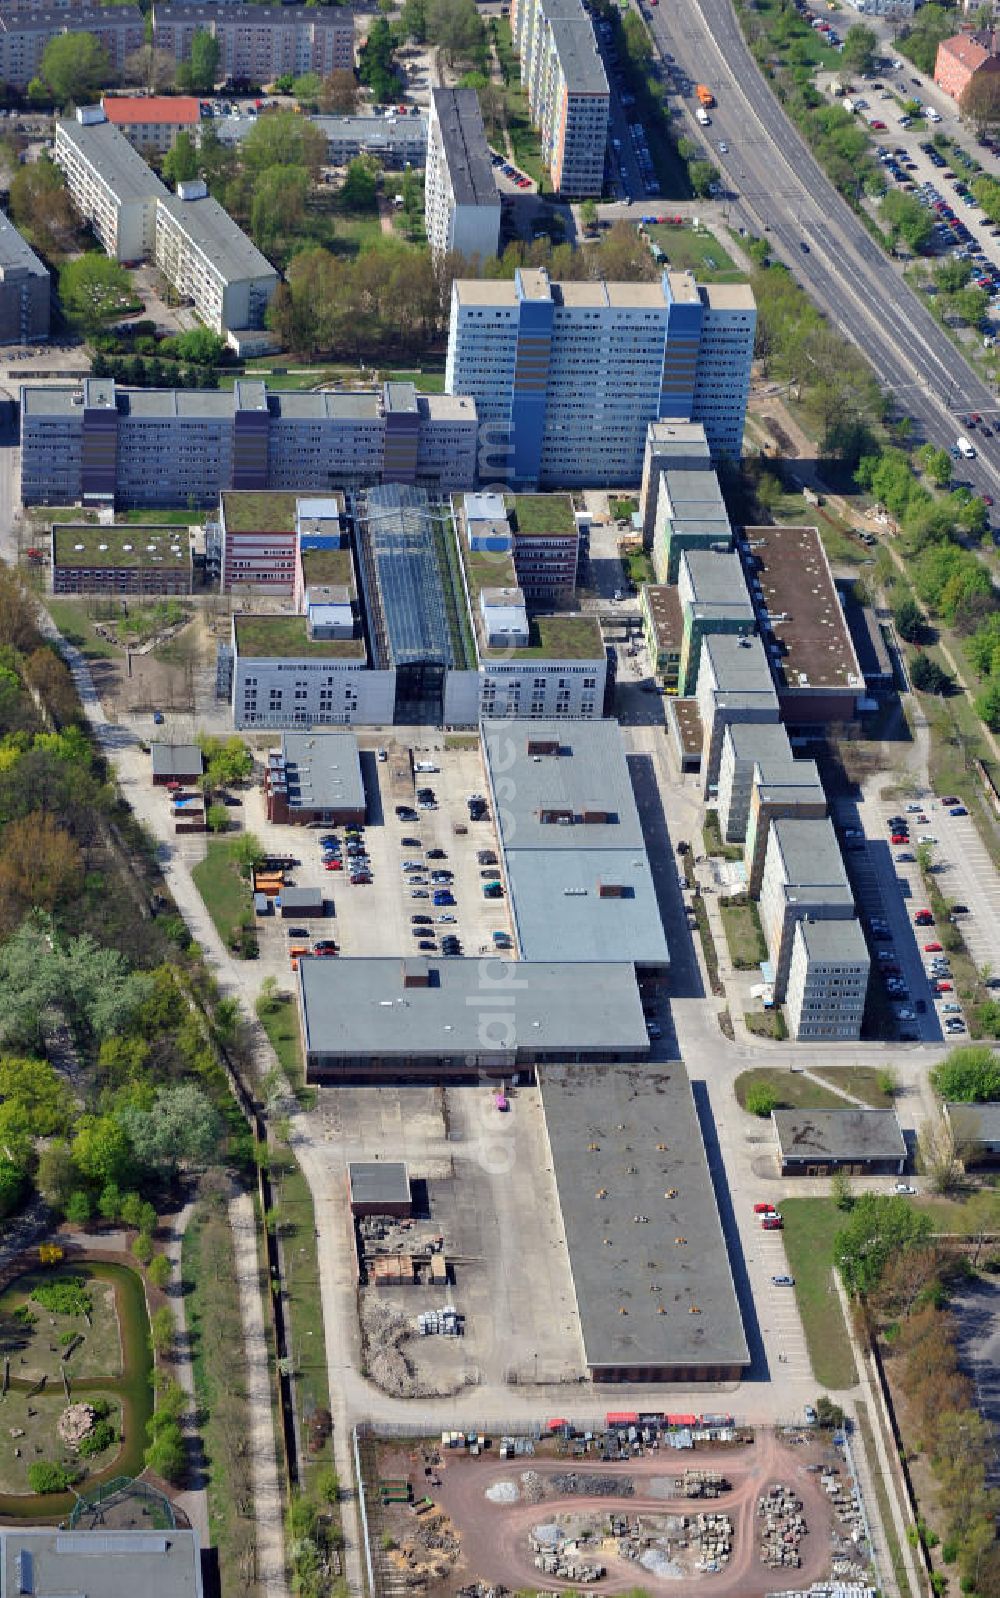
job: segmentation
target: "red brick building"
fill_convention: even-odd
[[[971,33],[961,33],[941,42],[938,47],[934,76],[936,83],[946,92],[958,101],[973,78],[981,74],[1000,73],[1000,34],[993,30]]]

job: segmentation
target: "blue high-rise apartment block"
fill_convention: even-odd
[[[453,283],[445,392],[473,396],[481,426],[489,428],[490,476],[503,477],[515,488],[639,484],[647,427],[657,420],[701,421],[714,458],[740,456],[756,325],[756,310],[750,286],[699,285],[688,272],[666,272],[656,282],[552,282],[544,269],[519,269],[512,281],[458,280]]]

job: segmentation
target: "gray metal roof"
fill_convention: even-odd
[[[500,202],[489,154],[477,91],[471,88],[461,89],[434,88],[432,92],[433,105],[440,127],[442,145],[456,203],[464,205],[494,205],[499,207]]]
[[[831,962],[870,965],[869,951],[860,923],[854,919],[807,918],[797,921],[796,936],[802,936],[809,959],[819,962]]]
[[[300,959],[298,976],[303,1033],[308,1054],[379,1057],[383,1059],[512,1053],[516,1050],[601,1055],[624,1048],[648,1050],[648,1036],[632,965],[626,963],[582,964],[502,960],[498,957],[426,960],[429,986],[403,986],[408,960],[398,958]]]
[[[781,856],[787,895],[793,898],[796,890],[804,891],[813,900],[819,890],[827,890],[836,902],[853,901],[840,849],[832,823],[829,818],[807,818],[783,817],[772,821],[768,842],[768,854],[775,848]]]
[[[75,32],[112,26],[133,28],[144,25],[144,18],[137,6],[116,7],[95,5],[74,10],[68,18],[65,8],[40,4],[36,1],[30,13],[25,9],[12,10],[8,5],[0,5],[0,33],[14,34],[39,31],[48,32],[55,28],[60,31]]]
[[[961,1145],[988,1144],[1000,1144],[1000,1102],[982,1103],[947,1103],[944,1107],[961,1155]]]
[[[691,1089],[683,1064],[603,1064],[538,1068],[542,1098],[588,1367],[653,1365],[681,1367],[749,1364],[748,1346]]]
[[[691,464],[686,456],[683,465],[675,466],[659,452],[657,457],[661,464],[661,494],[665,489],[672,511],[672,519],[694,518],[707,522],[722,522],[729,531],[729,520],[716,474],[707,457],[703,466]]]
[[[716,693],[740,692],[768,696],[777,706],[777,699],[765,651],[759,638],[749,635],[743,643],[733,634],[711,634],[703,638],[699,674],[710,666]]]
[[[366,803],[356,734],[346,731],[323,732],[286,732],[282,734],[281,751],[285,758],[289,809],[365,809]]]
[[[699,609],[722,609],[753,622],[754,614],[748,593],[739,556],[733,552],[721,553],[699,549],[682,551],[680,573],[682,581],[686,570],[692,593],[692,603]]]
[[[172,1528],[169,1532],[125,1530],[84,1530],[9,1528],[0,1529],[0,1589],[3,1593],[78,1594],[85,1591],[88,1598],[132,1598],[139,1592],[146,1598],[201,1598],[202,1589],[199,1546],[196,1532]]]
[[[774,1110],[772,1116],[782,1160],[808,1162],[832,1158],[838,1160],[905,1160],[907,1149],[894,1109],[865,1109],[852,1106],[842,1109]]]
[[[47,270],[29,245],[6,215],[0,211],[0,280],[24,272],[34,276],[47,277]]]
[[[120,203],[170,198],[169,192],[125,135],[108,121],[84,124],[72,119],[63,119],[57,123],[56,154],[58,158],[60,135],[68,140],[114,194]]]
[[[739,762],[753,762],[775,775],[796,765],[785,728],[779,723],[752,723],[737,722],[727,724],[724,736],[725,742],[732,747],[734,758]],[[815,762],[802,762],[805,768],[815,769]]]
[[[557,949],[562,959],[603,963],[609,955],[645,966],[668,966],[669,951],[646,850],[512,850],[505,854],[511,909],[520,951],[524,959],[538,959]],[[601,884],[625,888],[623,896],[602,896]]]
[[[494,807],[502,848],[509,850],[623,850],[644,851],[642,828],[629,774],[620,726],[612,720],[571,722],[487,720],[483,724],[483,748],[488,780],[494,791]],[[571,810],[576,818],[571,826],[538,820],[541,809]],[[529,753],[529,745],[556,743],[559,755]],[[609,820],[583,820],[586,812],[607,814]]]
[[[151,763],[153,776],[181,776],[200,775],[204,768],[204,758],[201,748],[194,744],[178,744],[152,743],[151,748]]]
[[[310,886],[297,887],[283,886],[281,892],[281,906],[283,911],[288,910],[303,912],[322,908],[324,904],[324,896],[321,888]]]
[[[379,1203],[398,1204],[410,1203],[412,1198],[407,1165],[403,1162],[381,1161],[350,1162],[348,1167],[351,1202],[368,1206]]]
[[[601,57],[597,49],[592,23],[588,16],[581,17],[553,18],[548,21],[557,55],[569,94],[609,95],[609,86]]]
[[[275,269],[221,205],[209,195],[183,200],[178,194],[161,197],[161,208],[172,217],[191,244],[201,252],[210,266],[228,283],[250,278],[270,277],[278,280]]]

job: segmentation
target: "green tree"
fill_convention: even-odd
[[[933,234],[933,223],[929,213],[914,197],[898,191],[889,191],[878,206],[880,219],[894,242],[902,239],[915,253],[922,253],[928,248]]]
[[[947,1057],[930,1071],[930,1081],[936,1093],[946,1102],[987,1102],[1000,1099],[1000,1055],[985,1045],[967,1045],[951,1050]]]
[[[315,181],[326,159],[327,143],[325,136],[310,119],[288,110],[270,112],[257,118],[241,145],[241,159],[246,172],[255,178],[271,167],[303,167]]]
[[[356,213],[373,212],[376,207],[376,170],[371,159],[360,155],[349,162],[344,182],[339,194],[339,201],[344,210]]]
[[[862,74],[870,72],[880,43],[874,30],[865,25],[855,24],[848,28],[844,37],[844,45],[842,57],[845,66],[848,70]]]
[[[88,32],[74,32],[56,34],[45,47],[41,63],[41,74],[56,101],[63,106],[91,102],[98,98],[102,89],[110,84],[113,74],[110,57],[98,38]]]
[[[206,823],[210,832],[217,834],[227,831],[229,823],[228,812],[224,804],[213,804],[208,807],[206,814]]]
[[[925,624],[922,611],[917,603],[910,596],[903,596],[893,608],[893,618],[897,632],[907,642],[918,643],[923,640],[925,633]]]
[[[335,70],[323,81],[319,102],[321,111],[326,114],[353,115],[357,112],[359,99],[359,87],[353,71],[345,68]]]
[[[191,135],[183,130],[177,136],[172,147],[164,155],[162,165],[162,173],[165,180],[175,185],[194,179],[198,176],[198,156],[197,149]]]
[[[219,41],[207,29],[197,29],[192,38],[189,59],[178,66],[177,73],[178,87],[197,94],[211,93],[215,85],[220,56]]]
[[[64,1213],[77,1180],[68,1144],[62,1140],[53,1140],[40,1149],[34,1181],[38,1191],[47,1204],[57,1211]]]
[[[235,842],[232,849],[233,858],[243,876],[249,878],[252,872],[266,857],[267,853],[259,839],[251,833],[244,833]]]
[[[975,703],[976,712],[992,732],[1000,732],[1000,681],[993,681],[986,685],[976,698]]]
[[[77,1478],[76,1472],[61,1465],[51,1462],[39,1461],[29,1465],[27,1473],[29,1486],[32,1492],[38,1494],[50,1494],[66,1492]]]
[[[309,175],[304,168],[295,166],[275,166],[267,168],[255,178],[250,217],[252,235],[261,248],[273,247],[278,240],[291,238],[301,229],[305,216],[310,183]]]
[[[995,73],[976,72],[971,76],[959,98],[959,108],[963,118],[972,124],[978,134],[1000,125],[1000,86]]]
[[[146,1467],[173,1484],[179,1484],[184,1478],[186,1463],[184,1439],[179,1426],[174,1420],[159,1427],[145,1450],[144,1461]]]
[[[315,110],[318,106],[323,90],[323,80],[314,72],[307,72],[294,80],[292,92],[298,103],[307,110]]]
[[[938,448],[927,442],[917,452],[917,457],[923,470],[929,475],[938,488],[947,488],[952,478],[952,461],[948,449]]]
[[[394,46],[392,32],[384,16],[373,18],[366,41],[359,53],[359,75],[362,82],[370,88],[376,101],[391,101],[396,98],[398,87],[394,63]]]
[[[108,321],[120,316],[133,302],[131,283],[126,270],[112,259],[93,251],[64,263],[59,273],[59,293],[65,312],[89,334],[94,333]]]
[[[427,37],[427,7],[426,0],[404,0],[399,21],[400,30],[404,37],[418,43],[423,43]]]
[[[840,1210],[847,1212],[853,1207],[854,1197],[849,1175],[846,1171],[838,1168],[833,1174],[831,1181],[831,1196],[836,1207]]]
[[[428,39],[441,48],[450,66],[459,61],[471,64],[485,64],[486,52],[486,39],[485,30],[474,0],[426,0],[426,27]]]
[[[834,1240],[834,1255],[849,1293],[870,1292],[877,1287],[888,1263],[896,1256],[926,1241],[930,1234],[932,1224],[929,1217],[917,1211],[902,1197],[863,1193],[856,1198],[848,1220]]]
[[[910,662],[910,676],[913,687],[922,692],[940,696],[950,691],[953,681],[948,672],[929,656],[923,653],[916,653]]]
[[[596,227],[598,220],[598,214],[596,202],[589,198],[580,203],[580,218],[585,230],[591,231]]]
[[[209,1165],[217,1153],[222,1131],[220,1120],[210,1100],[194,1082],[183,1081],[158,1089],[153,1109],[147,1111],[128,1106],[118,1112],[118,1121],[141,1168],[167,1174],[172,1172],[182,1163]]]
[[[745,1105],[748,1112],[761,1118],[768,1118],[777,1106],[778,1101],[776,1093],[767,1084],[754,1084],[747,1091],[745,1097]]]
[[[173,1346],[175,1331],[173,1314],[169,1306],[163,1305],[150,1316],[150,1342],[154,1353],[161,1359],[169,1354]]]
[[[29,1185],[27,1176],[23,1167],[0,1152],[0,1218],[7,1216],[19,1208],[27,1194]]]
[[[72,1099],[67,1085],[47,1061],[3,1055],[0,1059],[0,1099],[15,1109],[25,1128],[32,1136],[50,1138],[68,1131],[72,1110]]]
[[[121,1211],[122,1199],[122,1193],[117,1183],[112,1181],[106,1184],[99,1196],[97,1206],[99,1212],[103,1219],[110,1222],[118,1219]]]
[[[967,286],[949,297],[948,308],[961,323],[978,328],[982,323],[989,305],[989,297],[986,291],[974,286]]]
[[[70,1195],[65,1207],[66,1220],[73,1225],[85,1227],[90,1220],[92,1213],[92,1203],[89,1195],[84,1189],[76,1189]]]
[[[167,1288],[172,1276],[172,1265],[168,1256],[164,1254],[157,1254],[151,1260],[147,1269],[148,1278],[154,1287],[161,1290]]]
[[[18,165],[10,181],[9,205],[12,220],[47,256],[59,257],[72,247],[76,232],[76,221],[62,171],[44,154],[36,161]]]
[[[952,257],[941,263],[934,271],[934,281],[938,289],[945,294],[951,294],[965,286],[971,275],[971,262]]]
[[[719,179],[719,172],[712,162],[705,160],[695,160],[690,163],[688,169],[688,177],[695,194],[700,197],[707,197],[712,187]]]

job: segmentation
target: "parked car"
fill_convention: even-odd
[[[795,1284],[795,1278],[788,1274],[780,1274],[771,1276],[772,1285],[783,1287],[793,1287]]]

